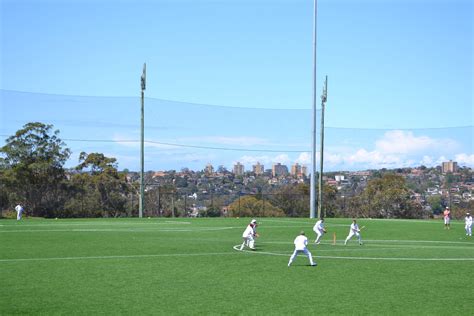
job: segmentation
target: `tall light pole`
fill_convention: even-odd
[[[320,134],[321,139],[320,140],[320,163],[319,184],[319,189],[318,212],[318,218],[321,218],[321,212],[323,204],[323,164],[324,158],[323,160],[324,146],[324,124],[325,106],[327,99],[327,74],[325,80],[323,91],[321,98],[321,109],[322,107],[321,116],[321,126],[320,130],[321,130]],[[325,217],[325,211],[324,214]]]
[[[146,88],[146,63],[144,63],[142,76],[141,77],[141,137],[140,144],[141,142],[140,169],[140,189],[139,210],[139,218],[143,218],[144,200],[144,92]]]
[[[316,198],[317,200],[316,191],[316,178],[315,174],[316,170],[316,110],[317,101],[316,88],[316,57],[317,49],[316,51],[317,27],[317,0],[314,0],[314,5],[313,28],[313,117],[312,124],[313,122],[312,131],[312,166],[310,182],[310,218],[315,218],[316,212]]]

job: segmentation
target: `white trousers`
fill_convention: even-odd
[[[296,248],[290,258],[288,265],[289,267],[295,259],[296,257],[299,253],[303,253],[307,256],[309,260],[311,265],[314,265],[312,257],[312,255],[308,249],[306,248],[302,250],[296,250]]]
[[[21,220],[22,216],[22,211],[17,211],[17,220]]]
[[[253,236],[246,236],[248,237],[243,237],[243,242],[240,248],[240,250],[244,250],[242,249],[246,246],[250,248],[251,249],[255,249],[255,240]]]
[[[361,243],[361,237],[359,232],[355,232],[351,230],[345,241],[345,245],[354,235],[358,238],[359,243]]]
[[[321,239],[324,234],[324,232],[322,231],[320,231],[316,229],[316,230],[313,231],[317,234],[317,237],[315,241],[315,243],[321,242],[320,241]]]
[[[465,225],[466,235],[472,236],[472,225]]]
[[[444,217],[444,223],[445,225],[449,225],[450,223],[450,218],[448,217]]]

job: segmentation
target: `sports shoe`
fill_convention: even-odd
[[[313,264],[310,265],[312,266],[317,266],[317,263],[313,263]]]

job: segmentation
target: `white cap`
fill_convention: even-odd
[[[255,219],[252,219],[251,223],[253,223],[253,224],[257,222]]]

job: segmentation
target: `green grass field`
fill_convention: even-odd
[[[221,219],[111,219],[55,220],[26,219],[20,222],[9,220],[0,220],[0,314],[202,314],[229,315],[250,314],[339,315],[343,314],[404,315],[474,315],[473,293],[474,239],[465,237],[463,222],[453,222],[451,230],[444,230],[442,221],[390,220],[360,220],[364,245],[360,246],[354,238],[347,246],[343,245],[351,221],[347,219],[326,219],[327,232],[320,245],[310,244],[309,248],[318,263],[318,267],[310,267],[306,256],[299,256],[291,267],[286,267],[293,248],[293,240],[303,228],[312,243],[316,235],[311,231],[315,220],[266,218],[259,219],[257,251],[236,251],[233,247],[241,243],[241,235],[250,219]],[[334,231],[337,237],[336,245],[331,244]]]

